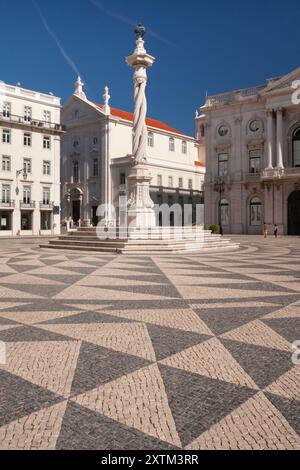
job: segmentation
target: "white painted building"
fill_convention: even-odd
[[[281,234],[300,235],[300,229],[300,67],[287,75],[269,80],[260,86],[207,97],[205,104],[201,109],[202,116],[196,116],[196,128],[199,139],[205,147],[206,159],[205,208],[206,224],[221,223],[225,233],[248,234],[262,234],[264,221],[271,232],[276,223]]]
[[[62,132],[62,128],[60,124],[60,98],[54,96],[50,93],[45,94],[21,88],[19,85],[15,86],[8,85],[2,82],[0,86],[0,186],[0,236],[60,234],[60,143]]]
[[[62,121],[67,131],[62,140],[62,164],[61,168],[62,188],[62,203],[63,219],[68,220],[72,219],[74,223],[88,225],[97,223],[96,211],[99,203],[111,203],[116,209],[116,223],[118,224],[119,195],[129,195],[128,177],[130,172],[132,160],[132,138],[133,114],[118,109],[110,108],[108,89],[106,88],[103,98],[105,104],[97,104],[88,100],[83,90],[83,83],[78,78],[75,92],[62,109]],[[147,119],[148,135],[148,167],[152,175],[151,188],[151,196],[155,204],[167,203],[170,207],[177,202],[182,205],[190,203],[194,205],[202,202],[205,167],[200,147],[195,138],[186,135],[163,123],[152,119]]]

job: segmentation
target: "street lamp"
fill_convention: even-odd
[[[28,175],[26,172],[25,168],[20,169],[22,170],[17,170],[16,173],[16,180],[17,184],[16,189],[16,195],[20,194],[19,193],[18,183],[18,179],[21,174],[23,174],[23,180],[26,181],[27,181]]]
[[[219,220],[220,234],[223,234],[222,220],[221,207],[222,195],[225,189],[225,182],[224,177],[220,176],[216,179],[214,186],[215,191],[219,193],[219,201],[218,216]]]

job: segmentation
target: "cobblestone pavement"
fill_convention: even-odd
[[[300,239],[263,240],[263,238],[243,238],[240,250],[232,253],[197,255],[192,254],[155,257],[120,256],[40,250],[37,245],[0,241],[0,341],[6,350],[6,363],[0,366],[0,449],[166,449],[300,449],[300,365],[294,365],[292,343],[300,338]]]

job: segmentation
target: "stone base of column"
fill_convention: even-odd
[[[128,228],[147,228],[156,226],[156,220],[154,208],[154,204],[150,196],[150,184],[152,177],[146,166],[141,164],[133,167],[130,175],[128,178],[130,186],[130,198],[128,204]]]

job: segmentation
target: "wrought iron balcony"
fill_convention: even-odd
[[[53,210],[54,204],[54,202],[40,201],[40,209],[45,210]]]
[[[25,201],[27,202],[21,201],[20,202],[20,208],[23,209],[29,209],[27,210],[34,209],[35,207],[35,201],[29,201],[31,202]]]
[[[7,201],[9,200],[1,200],[0,198],[0,207],[1,209],[14,208],[15,206],[15,201],[11,200]]]
[[[9,113],[7,114],[2,112],[0,115],[0,121],[3,126],[3,123],[7,123],[23,125],[28,126],[28,128],[34,128],[43,129],[51,131],[64,132],[66,131],[66,127],[64,125],[35,119],[24,116],[14,115]]]

